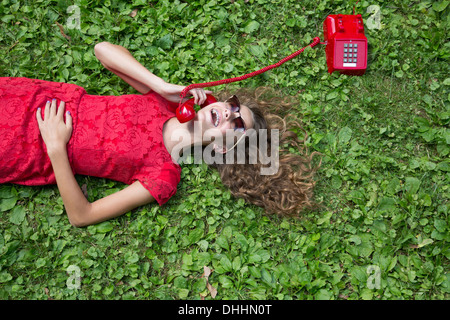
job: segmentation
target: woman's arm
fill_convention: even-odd
[[[127,49],[121,46],[109,43],[110,42],[102,42],[95,45],[94,49],[97,59],[101,62],[104,67],[117,75],[138,91],[144,94],[151,90],[161,94],[165,85],[165,81],[152,73],[135,59]]]
[[[51,161],[57,184],[70,222],[73,226],[80,227],[93,224],[116,217],[129,211],[139,206],[147,204],[154,200],[148,191],[138,182],[136,182],[122,190],[92,203],[88,201],[82,192],[72,172],[67,153],[66,145],[70,138],[72,131],[72,119],[69,113],[66,114],[66,124],[63,118],[65,104],[62,101],[57,111],[56,100],[47,103],[44,113],[44,120],[39,107],[37,114],[37,118],[40,131],[46,145],[48,154]]]
[[[97,59],[101,62],[104,67],[117,75],[138,91],[144,94],[152,90],[156,92],[168,100],[174,102],[179,102],[179,95],[185,87],[180,85],[171,84],[166,82],[162,79],[152,73],[134,58],[130,52],[125,48],[119,45],[112,44],[108,42],[102,42],[95,45],[94,49]],[[203,104],[206,99],[206,94],[211,94],[213,91],[206,91],[201,88],[189,90],[188,94],[193,96],[196,104]],[[187,95],[183,101],[189,98]]]

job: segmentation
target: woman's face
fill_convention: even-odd
[[[203,108],[198,111],[196,120],[200,122],[202,126],[202,131],[211,130],[216,135],[226,136],[227,130],[233,130],[236,135],[242,135],[247,130],[254,127],[252,111],[247,106],[239,105],[238,101],[232,97],[226,101],[213,103]]]

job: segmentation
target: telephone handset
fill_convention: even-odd
[[[367,67],[367,39],[364,33],[364,27],[362,18],[360,14],[356,15],[345,15],[339,14],[337,15],[329,15],[325,20],[323,24],[324,32],[324,36],[326,44],[326,57],[329,73],[337,71],[343,74],[352,75],[363,75]]]
[[[181,106],[177,107],[176,112],[176,116],[179,122],[182,123],[187,122],[191,120],[195,117],[195,112],[194,105],[195,107],[194,98],[191,98],[182,104]],[[213,103],[217,102],[216,98],[213,96],[207,93],[205,102],[199,107],[203,108],[212,103]]]

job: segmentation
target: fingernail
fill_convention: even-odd
[[[51,99],[54,101],[57,99],[55,98]]]
[[[47,102],[48,103],[50,103],[49,99]]]
[[[70,115],[71,115],[70,111],[67,111],[67,114]]]

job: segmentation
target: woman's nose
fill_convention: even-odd
[[[231,120],[232,120],[239,117],[240,116],[240,112],[233,112],[228,109],[225,109],[224,113],[225,117],[227,120],[231,118]]]

